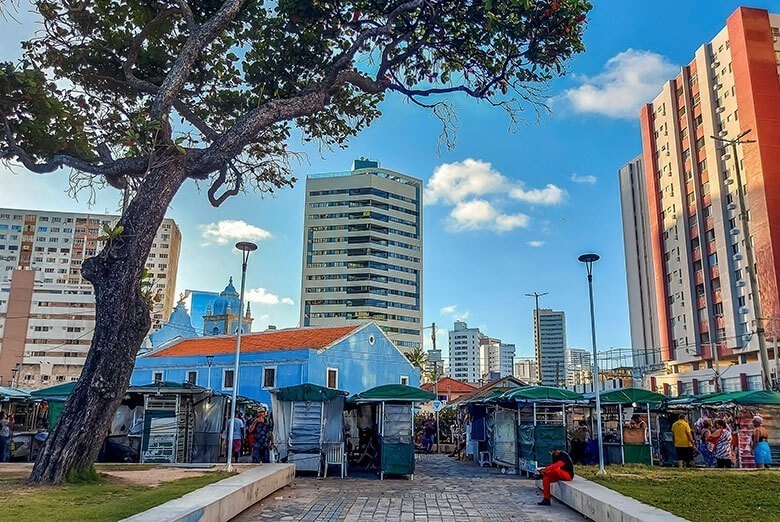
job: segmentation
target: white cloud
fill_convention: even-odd
[[[489,162],[468,158],[462,162],[447,163],[437,166],[424,191],[424,199],[426,204],[434,204],[440,201],[452,204],[458,203],[472,196],[481,196],[501,191],[508,183],[507,178],[494,169]]]
[[[454,305],[449,305],[451,306],[447,306],[440,309],[440,314],[444,315],[456,313],[455,312],[458,306]]]
[[[441,308],[440,311],[441,315],[451,315],[456,320],[464,321],[468,318],[470,314],[468,311],[462,312],[458,310],[456,305],[452,305]],[[440,329],[438,331],[440,335],[443,330]]]
[[[269,292],[265,288],[260,287],[246,290],[245,295],[246,299],[251,302],[268,305],[284,304],[289,305],[293,305],[294,303],[292,299],[288,297],[279,298],[279,296]]]
[[[580,176],[575,173],[571,174],[571,181],[576,183],[595,184],[597,183],[597,179],[595,176],[591,175]]]
[[[531,241],[527,242],[528,245],[532,247],[537,248],[542,246],[546,243],[544,241],[534,240],[535,241]]]
[[[449,228],[454,231],[471,230],[491,230],[499,232],[505,232],[528,226],[530,219],[526,214],[509,215],[498,212],[490,202],[478,199],[466,202],[459,202],[451,212],[450,217]]]
[[[594,113],[613,118],[621,118],[636,119],[642,105],[651,101],[659,94],[663,83],[679,74],[679,66],[673,64],[665,56],[648,51],[629,49],[607,60],[603,72],[591,77],[581,77],[581,86],[565,91],[563,97],[576,113]]]
[[[535,204],[550,205],[560,204],[565,198],[566,192],[562,189],[552,184],[548,184],[542,189],[526,189],[519,187],[510,190],[509,194],[511,198]]]
[[[205,244],[216,243],[222,245],[235,241],[256,241],[268,239],[272,237],[271,233],[264,229],[249,224],[242,220],[224,220],[199,226],[202,237],[208,242]]]

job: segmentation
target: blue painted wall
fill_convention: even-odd
[[[241,354],[239,376],[239,394],[270,405],[270,394],[262,382],[265,368],[276,367],[276,382],[274,387],[282,387],[309,382],[326,386],[327,368],[338,369],[338,388],[354,394],[379,385],[400,383],[402,375],[407,377],[410,386],[420,386],[420,372],[410,364],[375,325],[371,324],[321,353],[314,350],[305,350],[247,353]],[[187,371],[197,371],[197,386],[208,386],[209,368],[204,355],[179,357],[137,357],[131,380],[131,385],[143,385],[154,382],[154,372],[162,372],[162,380],[172,382],[186,382]],[[223,386],[224,370],[234,368],[234,354],[215,355],[211,369],[211,388],[229,393],[233,390]],[[373,336],[373,344],[369,341]]]

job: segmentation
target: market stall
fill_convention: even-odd
[[[658,441],[659,428],[657,415],[653,423],[652,412],[660,410],[668,399],[665,395],[639,388],[622,388],[600,392],[600,398],[602,409],[602,422],[605,426],[604,443],[605,463],[645,463],[654,464],[654,439]],[[635,416],[640,420],[635,426],[633,422],[627,426],[626,419],[630,419]],[[655,427],[656,434],[653,438],[653,427]],[[610,424],[613,428],[607,429]]]
[[[551,463],[551,451],[555,449],[567,450],[567,407],[585,398],[579,393],[560,388],[544,386],[531,386],[507,392],[498,401],[513,401],[516,405],[517,453],[517,466],[520,471],[530,474],[536,473],[538,467],[546,466]]]
[[[343,429],[344,402],[347,392],[327,388],[308,383],[272,390],[271,395],[272,414],[274,421],[274,441],[282,462],[295,462],[297,471],[303,470],[321,472],[323,457],[330,446],[344,446]]]
[[[367,455],[373,445],[372,455],[382,480],[386,474],[408,475],[413,479],[415,466],[414,425],[414,405],[436,399],[434,394],[414,387],[393,384],[375,387],[355,395],[348,399],[352,412],[345,416],[346,421],[364,426],[361,436],[366,442],[360,441],[360,447],[365,449],[361,455]]]

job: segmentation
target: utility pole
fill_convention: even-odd
[[[715,392],[718,393],[721,391],[721,378],[720,371],[719,358],[718,347],[717,342],[711,342],[712,353],[714,358],[714,362],[715,384]]]
[[[540,293],[534,292],[525,294],[526,297],[535,297],[535,319],[536,341],[536,360],[538,384],[542,384],[542,375],[541,352],[541,339],[539,305],[539,298],[548,295],[548,292]]]
[[[438,382],[439,378],[438,371],[438,360],[434,360],[433,374],[434,386],[434,393],[436,396],[436,400],[438,400]],[[435,412],[436,432],[436,453],[440,453],[440,439],[439,416],[439,412],[438,408]],[[432,331],[431,335],[432,339],[433,350],[436,351],[436,346],[437,338],[436,340],[437,328],[435,322],[433,322],[431,327]]]
[[[769,373],[769,364],[763,322],[757,278],[754,268],[755,264],[752,240],[750,233],[748,214],[737,152],[737,144],[745,144],[752,143],[756,141],[743,139],[752,129],[748,129],[732,139],[728,139],[711,136],[715,140],[731,146],[735,170],[736,191],[738,196],[740,206],[739,213],[743,228],[747,267],[747,272],[749,276],[751,292],[753,293],[753,305],[762,371],[763,389],[772,390]]]

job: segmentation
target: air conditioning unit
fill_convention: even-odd
[[[748,307],[740,307],[739,309],[739,313],[743,315],[750,313],[750,311]]]
[[[742,339],[744,342],[748,342],[751,340],[752,336],[751,334],[744,334],[743,336],[742,334]]]
[[[736,282],[736,287],[741,288],[745,287],[746,286],[746,282],[743,280],[741,280]]]
[[[735,253],[732,257],[734,261],[738,261],[742,260],[743,257],[742,254],[738,253],[736,255]]]
[[[712,68],[716,68],[720,66],[720,62],[716,60],[717,61],[713,61],[711,65]]]
[[[732,202],[727,205],[727,209],[731,211],[733,211],[737,209],[737,204]]]
[[[715,84],[713,87],[714,90],[718,90],[723,88],[723,85],[721,84]]]
[[[725,161],[729,160],[731,158],[730,154],[726,153],[727,154],[723,154],[721,157],[722,160]]]
[[[731,178],[728,178],[724,179],[724,184],[726,185],[730,185],[734,183],[734,180]]]
[[[725,107],[721,106],[719,106],[716,110],[717,113],[720,113],[725,112]]]
[[[725,129],[720,131],[719,131],[718,135],[721,137],[725,137],[729,134],[728,133]]]
[[[732,228],[729,232],[730,235],[735,236],[739,235],[740,233],[739,229],[735,228]]]

